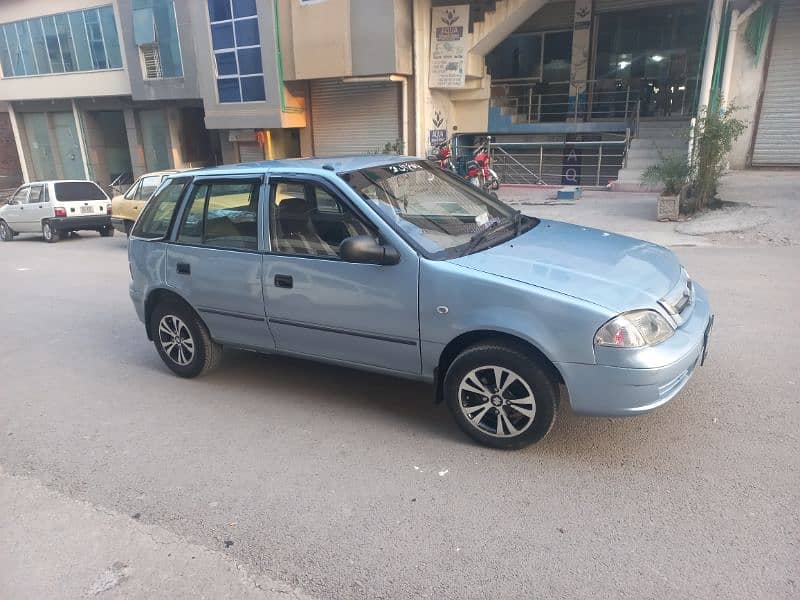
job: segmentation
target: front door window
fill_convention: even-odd
[[[353,236],[371,234],[370,228],[344,203],[319,184],[308,182],[281,181],[274,185],[270,201],[270,220],[271,246],[274,251],[286,254],[332,258],[338,258],[339,246],[344,239]]]

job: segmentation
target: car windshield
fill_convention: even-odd
[[[94,182],[88,181],[75,181],[73,182],[59,182],[54,184],[55,193],[58,200],[64,202],[77,201],[106,200],[107,196]]]
[[[427,162],[415,161],[368,168],[341,174],[344,180],[405,238],[429,257],[436,259],[448,258],[470,252],[483,245],[507,239],[534,225],[537,221],[519,214],[519,212]]]

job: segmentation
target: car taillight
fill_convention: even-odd
[[[66,209],[62,207],[55,207],[54,210],[54,216],[57,217],[65,217],[67,216]]]
[[[107,215],[111,215],[112,213],[112,205],[108,203],[106,211]]]

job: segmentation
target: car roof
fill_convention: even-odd
[[[136,178],[136,182],[137,181],[142,178],[152,176],[165,176],[180,173],[185,171],[188,169],[166,169],[164,170],[154,171],[145,173]]]
[[[21,187],[28,185],[37,185],[55,183],[84,183],[88,182],[93,184],[98,185],[95,181],[91,180],[81,179],[64,179],[60,180],[46,180],[32,181],[25,183],[20,186]]]
[[[195,176],[237,174],[272,171],[285,172],[319,173],[342,172],[406,162],[423,160],[418,157],[389,155],[368,155],[356,156],[339,156],[289,159],[261,161],[220,166],[207,168],[194,169],[188,172]]]

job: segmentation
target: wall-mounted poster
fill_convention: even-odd
[[[434,88],[463,88],[465,84],[465,67],[467,51],[466,37],[468,33],[469,17],[469,5],[455,5],[432,7],[430,64],[429,87]]]

